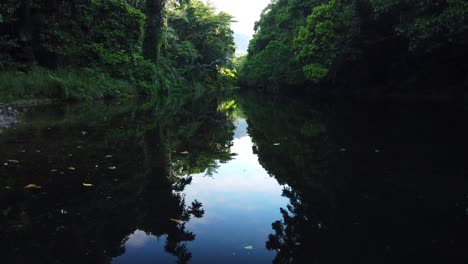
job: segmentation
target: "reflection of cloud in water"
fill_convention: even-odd
[[[234,159],[224,164],[220,164],[216,174],[212,177],[203,177],[203,175],[194,175],[192,184],[188,186],[184,192],[188,201],[196,199],[202,201],[205,206],[218,205],[222,204],[225,208],[237,209],[241,208],[246,211],[254,211],[265,206],[265,203],[274,203],[281,199],[282,187],[275,178],[270,176],[259,163],[257,155],[252,150],[253,144],[251,139],[247,132],[247,123],[244,119],[239,118],[236,125],[236,135],[241,136],[234,138],[231,152],[237,154]]]
[[[238,154],[234,159],[226,164],[221,164],[215,177],[202,177],[202,175],[195,175],[193,183],[189,187],[192,193],[194,192],[205,193],[208,191],[217,192],[221,191],[230,193],[237,192],[248,193],[248,192],[276,194],[281,193],[282,188],[274,178],[269,176],[268,174],[258,162],[258,158],[252,151],[252,143],[250,137],[246,136],[234,140],[231,151]]]
[[[145,246],[151,239],[153,237],[140,230],[136,230],[134,233],[129,236],[129,238],[125,244],[126,247],[140,248]]]
[[[247,124],[246,120],[242,118],[238,118],[235,131],[234,132],[234,138],[240,138],[248,135],[247,132]]]

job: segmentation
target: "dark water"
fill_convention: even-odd
[[[305,105],[300,102],[263,96],[242,95],[234,97],[207,96],[185,102],[181,100],[158,104],[135,102],[37,106],[22,110],[22,123],[0,132],[0,263],[349,263],[468,263],[468,165],[467,120],[464,111],[441,105],[417,105],[329,103]]]

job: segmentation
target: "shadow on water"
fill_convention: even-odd
[[[248,120],[248,130],[262,166],[282,184],[286,184],[282,194],[290,200],[287,208],[280,208],[282,218],[272,224],[272,231],[266,243],[266,249],[277,252],[273,263],[468,263],[466,251],[468,244],[468,184],[467,175],[468,153],[466,112],[440,105],[410,105],[316,104],[308,107],[296,101],[245,94],[241,97],[240,104]]]
[[[466,251],[468,244],[467,119],[466,112],[440,105],[417,105],[330,103],[307,105],[290,100],[243,94],[234,102],[231,97],[212,94],[188,100],[178,99],[168,102],[94,102],[90,104],[37,106],[22,111],[22,123],[11,129],[0,131],[0,243],[2,263],[210,263],[295,263],[468,263]],[[163,246],[147,243],[153,248],[131,252],[130,245],[138,245],[139,239],[163,240]]]
[[[182,191],[191,181],[191,174],[203,172],[209,174],[216,169],[217,164],[231,159],[230,149],[234,128],[229,109],[217,109],[223,99],[217,95],[185,102],[164,102],[157,104],[143,104],[139,102],[109,103],[95,102],[83,105],[36,106],[23,113],[23,123],[15,129],[3,131],[0,138],[0,210],[0,243],[2,263],[109,263],[125,252],[124,244],[135,231],[142,231],[153,236],[165,238],[164,250],[172,256],[172,262],[187,263],[193,254],[187,249],[186,242],[195,240],[197,236],[184,226],[192,217],[201,218],[204,214],[203,205],[196,200],[186,202]]]

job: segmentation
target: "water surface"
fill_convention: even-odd
[[[12,128],[2,130],[0,136],[0,245],[3,263],[354,263],[468,263],[466,251],[468,244],[467,119],[464,111],[441,105],[354,104],[348,103],[305,104],[298,101],[260,96],[242,95],[235,97],[208,96],[184,102],[161,103],[123,102],[37,106],[20,110],[21,122]]]

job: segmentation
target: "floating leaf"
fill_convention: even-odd
[[[184,151],[180,153],[186,155],[190,153],[188,151]]]
[[[68,154],[69,158],[70,157],[74,156],[72,154]]]
[[[109,166],[108,169],[111,170],[116,170],[116,166]]]
[[[8,166],[9,164],[5,162],[6,163],[3,163],[4,166]]]
[[[40,153],[42,151],[40,150],[35,150],[35,152]]]
[[[106,155],[105,158],[112,158],[112,155]]]
[[[51,172],[57,172],[59,170],[55,169],[52,169]]]
[[[16,164],[20,162],[17,160],[8,160],[8,162],[12,163],[16,163]]]
[[[178,219],[174,219],[172,218],[168,220],[172,221],[170,222],[174,222],[178,224],[184,224],[184,221]]]
[[[93,185],[94,184],[86,183],[82,183],[83,186],[88,187],[92,187]]]
[[[28,189],[33,188],[34,189],[38,189],[43,188],[41,186],[34,184],[29,184],[27,185],[23,188]]]
[[[275,143],[272,145],[277,146],[281,145],[279,144],[281,143]]]
[[[76,170],[76,168],[71,166],[72,167],[68,167],[68,170],[72,171]]]
[[[75,148],[79,149],[82,149],[82,146],[78,146]]]
[[[244,246],[244,249],[249,250],[253,250],[254,249],[252,245],[247,245],[249,246]]]

